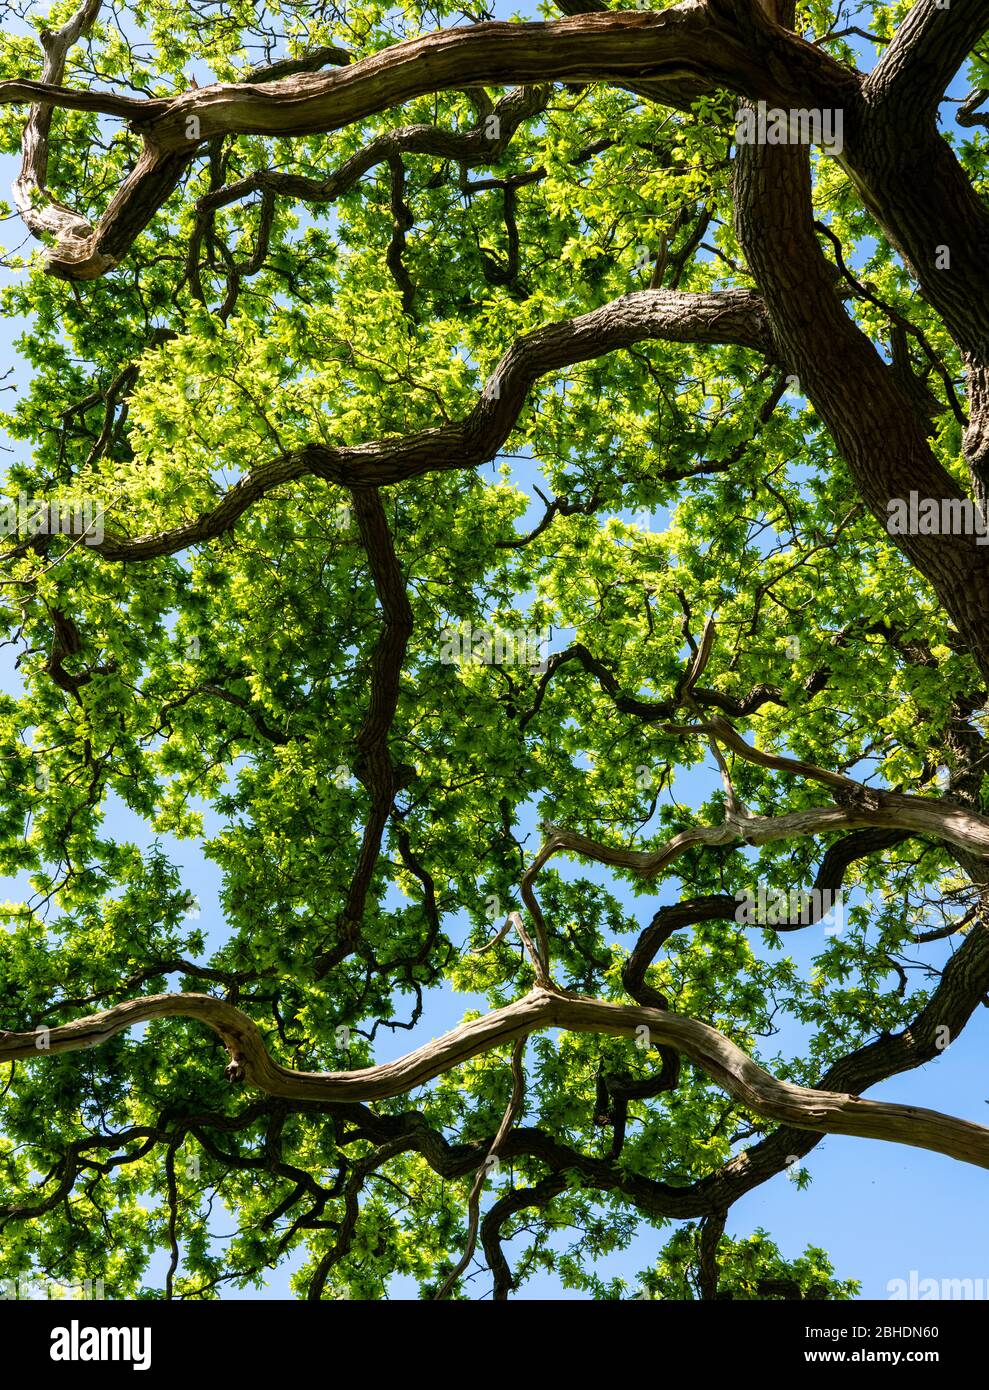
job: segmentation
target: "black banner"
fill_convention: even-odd
[[[756,1357],[761,1372],[884,1365],[958,1370],[971,1361],[985,1339],[985,1302],[967,1301],[814,1303],[814,1302],[733,1302],[673,1303],[655,1300],[595,1304],[593,1312],[581,1301],[515,1301],[497,1310],[488,1302],[470,1312],[466,1303],[437,1304],[432,1315],[417,1305],[415,1330],[462,1326],[467,1317],[474,1329],[497,1327],[503,1337],[506,1316],[525,1335],[520,1356],[539,1322],[552,1335],[553,1359],[545,1362],[548,1380],[576,1356],[593,1322],[638,1339],[643,1357],[662,1362],[664,1345],[700,1368],[737,1370],[743,1355],[750,1367]],[[0,1301],[0,1316],[9,1345],[17,1344],[19,1372],[71,1383],[93,1372],[126,1374],[129,1377],[188,1374],[191,1366],[252,1377],[269,1372],[283,1358],[287,1369],[374,1344],[376,1378],[386,1369],[389,1347],[393,1346],[396,1365],[408,1367],[409,1345],[380,1338],[389,1321],[402,1322],[410,1303],[358,1304],[332,1300],[314,1304],[274,1300],[221,1302]],[[631,1339],[621,1345],[623,1362],[637,1343]],[[575,1336],[566,1330],[574,1316]],[[451,1356],[463,1356],[451,1342]]]

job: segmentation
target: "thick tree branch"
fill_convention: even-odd
[[[745,289],[708,294],[647,290],[629,294],[587,314],[541,328],[513,343],[501,358],[470,414],[464,420],[404,436],[343,448],[312,444],[285,454],[257,468],[232,487],[213,510],[197,520],[164,532],[130,539],[108,532],[101,543],[90,548],[110,560],[140,560],[173,553],[223,534],[257,500],[281,484],[310,474],[350,487],[366,488],[391,484],[429,472],[473,468],[494,457],[514,427],[529,391],[543,375],[649,339],[703,343],[735,343],[770,355],[774,348],[759,296]]]
[[[758,47],[739,32],[730,15],[694,0],[657,12],[583,14],[552,23],[505,24],[496,22],[445,30],[390,47],[332,73],[299,73],[274,81],[220,84],[190,90],[171,100],[144,100],[67,89],[52,82],[0,81],[0,104],[37,103],[122,116],[145,138],[144,154],[91,235],[61,242],[49,262],[51,272],[83,280],[101,275],[118,261],[168,196],[203,140],[230,134],[289,136],[336,130],[427,93],[472,86],[604,80],[628,85],[644,80],[673,104],[687,106],[702,91],[723,87],[780,105],[840,106],[857,94],[859,78],[820,50],[780,27],[764,26]]]
[[[933,121],[933,115],[950,82],[989,25],[989,0],[954,0],[953,4],[929,0],[917,0],[866,82],[864,92],[873,106],[908,118],[911,125],[924,120]]]
[[[808,154],[800,147],[742,145],[736,161],[735,192],[736,230],[779,336],[780,356],[790,365],[828,427],[847,463],[861,499],[886,531],[889,501],[917,492],[919,496],[964,501],[964,494],[930,449],[925,424],[868,338],[850,318],[834,292],[833,271],[824,258],[814,232]],[[989,604],[989,556],[973,535],[931,536],[905,534],[890,537],[935,590],[971,649],[983,675],[989,676],[989,644],[983,616]],[[974,313],[972,290],[968,291],[969,311]],[[978,262],[983,283],[985,256]]]
[[[46,1055],[96,1047],[118,1033],[140,1023],[171,1017],[193,1018],[206,1024],[219,1036],[232,1059],[226,1071],[231,1080],[247,1082],[272,1095],[292,1099],[334,1102],[377,1100],[406,1093],[478,1055],[546,1028],[636,1038],[644,1026],[653,1044],[667,1044],[685,1055],[738,1101],[762,1117],[801,1129],[902,1143],[989,1168],[989,1129],[932,1110],[862,1099],[856,1095],[800,1087],[777,1080],[720,1032],[694,1019],[656,1009],[612,1004],[576,995],[537,988],[516,1002],[473,1020],[393,1062],[354,1072],[311,1073],[286,1069],[272,1059],[256,1024],[241,1010],[223,1000],[196,994],[162,995],[133,1000],[43,1033],[0,1032],[0,1062],[38,1057],[40,1035]]]
[[[201,139],[228,134],[301,135],[335,130],[421,95],[454,88],[552,82],[668,80],[675,98],[677,81],[693,80],[785,106],[798,99],[825,105],[858,88],[856,76],[819,49],[780,27],[765,32],[777,62],[769,62],[767,53],[756,54],[728,17],[712,6],[689,0],[660,12],[608,12],[575,16],[551,23],[486,23],[441,31],[394,45],[332,73],[298,74],[265,84],[230,83],[192,89],[171,100],[139,100],[71,91],[54,84],[18,81],[0,82],[0,105],[45,99],[54,104],[126,116],[143,127],[159,149],[187,150]],[[199,119],[199,135],[193,140],[186,129],[190,116]]]

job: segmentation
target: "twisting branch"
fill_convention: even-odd
[[[53,81],[0,81],[0,104],[39,103],[124,117],[145,139],[143,155],[90,235],[62,242],[47,264],[51,272],[78,279],[94,278],[116,264],[173,190],[202,141],[229,134],[291,136],[336,130],[424,94],[469,86],[605,80],[633,87],[644,78],[655,96],[686,108],[701,93],[723,87],[782,106],[804,103],[820,107],[855,103],[859,78],[820,50],[780,27],[766,25],[758,47],[722,7],[688,0],[661,12],[584,14],[552,23],[511,24],[495,22],[444,30],[389,47],[331,73],[298,72],[275,81],[224,83],[189,90],[173,99],[143,99],[68,89]]]
[[[983,862],[989,860],[989,818],[928,798],[876,791],[847,779],[851,786],[844,805],[805,808],[769,818],[728,809],[720,825],[689,827],[655,850],[631,850],[600,843],[583,835],[552,824],[543,825],[546,837],[520,883],[522,898],[535,923],[545,934],[545,926],[533,884],[544,865],[559,852],[569,852],[653,879],[689,849],[698,846],[723,846],[742,841],[755,847],[785,839],[819,835],[866,826],[929,837],[967,851]],[[787,759],[764,761],[772,755],[759,755],[751,760],[770,766],[792,762]],[[704,732],[704,727],[684,726],[688,733]]]
[[[647,722],[661,722],[671,719],[676,711],[676,700],[651,701],[623,694],[613,672],[580,642],[550,657],[543,675],[532,707],[520,718],[520,727],[524,728],[540,712],[547,690],[556,672],[574,662],[596,677],[600,686],[611,698],[615,708]],[[695,687],[692,694],[696,703],[703,706],[712,706],[736,717],[743,717],[756,712],[766,703],[784,704],[781,689],[761,682],[741,699],[714,689]]]
[[[332,202],[357,185],[361,178],[377,165],[407,155],[420,154],[431,155],[467,166],[493,162],[500,158],[523,121],[545,109],[549,89],[543,86],[517,88],[503,97],[474,129],[465,131],[448,131],[422,124],[402,127],[374,138],[348,159],[333,173],[323,179],[271,170],[259,171],[231,184],[222,186],[201,197],[196,204],[197,215],[201,217],[260,190],[306,202]]]
[[[653,1044],[667,1044],[685,1055],[739,1102],[766,1119],[819,1133],[835,1133],[902,1143],[989,1168],[989,1129],[937,1112],[910,1106],[865,1100],[856,1095],[796,1086],[773,1077],[722,1033],[697,1020],[654,1008],[612,1004],[578,995],[537,987],[518,1001],[469,1022],[397,1060],[353,1072],[301,1072],[285,1068],[271,1058],[257,1024],[236,1006],[214,997],[190,993],[154,996],[128,1001],[94,1015],[43,1032],[45,1056],[97,1046],[123,1030],[154,1019],[185,1016],[205,1023],[221,1038],[231,1059],[225,1072],[230,1080],[247,1082],[274,1096],[331,1103],[376,1100],[403,1094],[482,1053],[545,1028],[638,1038],[644,1026]],[[0,1062],[41,1057],[38,1032],[0,1032]]]
[[[395,44],[332,73],[304,73],[259,85],[224,83],[189,90],[172,99],[136,99],[101,93],[83,93],[52,84],[20,80],[0,82],[0,105],[47,99],[55,105],[125,116],[145,127],[158,148],[186,150],[199,139],[223,134],[302,135],[335,130],[426,93],[468,87],[526,83],[612,81],[621,84],[648,78],[672,103],[689,105],[699,90],[726,86],[751,98],[787,104],[799,97],[831,104],[858,91],[857,75],[796,35],[777,26],[763,25],[763,45],[754,46],[723,7],[687,0],[666,10],[644,13],[605,11],[547,23],[517,24],[494,22],[444,30]],[[199,117],[198,135],[194,141],[186,131],[190,116]]]
[[[411,774],[411,769],[395,767],[389,751],[388,739],[398,700],[400,676],[414,620],[385,512],[377,489],[355,488],[352,492],[355,514],[384,622],[372,656],[369,706],[355,741],[357,750],[353,773],[370,794],[371,806],[350,888],[340,922],[342,937],[336,948],[318,958],[314,969],[318,979],[356,947],[366,899],[380,851],[381,841],[396,794]]]
[[[164,532],[129,538],[108,531],[101,543],[88,548],[113,561],[143,560],[173,553],[225,533],[254,502],[279,485],[311,474],[358,490],[388,485],[430,472],[474,468],[494,457],[515,426],[530,389],[543,375],[650,339],[702,343],[734,343],[771,356],[772,338],[759,296],[746,289],[707,294],[648,290],[631,293],[587,314],[547,325],[515,341],[503,354],[471,412],[462,420],[403,436],[342,448],[311,444],[286,453],[254,469],[229,490],[213,510],[198,519]]]
[[[12,185],[14,203],[31,234],[40,239],[51,235],[64,242],[81,242],[92,236],[92,226],[85,218],[51,198],[47,188],[50,130],[54,108],[51,104],[40,103],[32,106],[22,136],[22,161],[20,171]],[[44,57],[41,84],[56,86],[62,83],[68,51],[94,23],[101,8],[102,0],[84,0],[79,8],[58,31],[42,30],[40,36]]]
[[[542,1209],[568,1187],[567,1173],[557,1173],[528,1188],[514,1188],[498,1200],[486,1214],[481,1225],[481,1237],[489,1267],[494,1275],[493,1301],[506,1301],[510,1292],[515,1286],[516,1280],[504,1254],[501,1241],[501,1230],[505,1223],[518,1212],[529,1208]]]
[[[715,715],[704,724],[693,726],[664,725],[666,731],[687,734],[709,733],[717,737],[742,758],[757,765],[819,782],[831,788],[836,800],[859,819],[858,823],[903,830],[937,839],[982,858],[989,857],[989,819],[950,801],[886,791],[870,787],[849,777],[804,761],[763,752],[748,745],[727,720]]]
[[[476,1247],[479,1221],[480,1197],[493,1160],[497,1159],[503,1141],[520,1112],[524,1094],[524,1081],[523,1058],[526,1038],[517,1039],[513,1049],[511,1063],[513,1082],[512,1094],[496,1134],[482,1164],[477,1171],[468,1200],[468,1237],[463,1255],[435,1295],[436,1302],[445,1299],[469,1264]]]

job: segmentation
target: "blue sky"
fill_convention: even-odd
[[[864,1298],[885,1298],[890,1280],[908,1278],[915,1269],[921,1278],[989,1279],[989,1206],[985,1203],[986,1177],[982,1171],[918,1149],[832,1136],[821,1143],[804,1161],[813,1181],[802,1191],[782,1173],[738,1203],[729,1214],[728,1233],[738,1236],[764,1226],[788,1256],[797,1256],[807,1244],[821,1245],[831,1254],[838,1276],[860,1278]],[[989,1078],[986,1067],[989,1015],[981,1008],[962,1037],[939,1060],[871,1090],[871,1097],[936,1108],[981,1123],[989,1123]],[[184,869],[186,886],[198,897],[209,945],[216,946],[225,931],[218,900],[219,875],[194,844],[165,841],[164,846],[172,861]],[[429,997],[422,1022],[410,1033],[379,1033],[376,1056],[382,1062],[458,1024],[465,1010],[480,1002],[446,989]],[[665,1235],[646,1231],[608,1269],[629,1279],[654,1260]],[[812,958],[826,945],[823,924],[787,936],[785,947],[802,970],[810,971]],[[0,378],[11,366],[15,372],[6,384],[26,381],[25,367],[13,345],[24,324],[8,320],[0,326]],[[666,879],[655,899],[632,896],[621,884],[609,883],[611,890],[645,922],[659,903],[677,900],[677,881]],[[698,805],[709,793],[715,771],[708,767],[678,777],[677,800]],[[108,807],[107,832],[142,843],[148,836],[120,806]],[[555,1280],[543,1275],[526,1286],[522,1298],[568,1297]],[[0,688],[14,691],[18,683],[10,648],[0,649]],[[288,1295],[288,1267],[271,1276],[266,1291],[269,1298]],[[539,476],[522,462],[515,467],[513,481],[529,490]],[[0,878],[0,898],[20,897],[24,884]],[[9,248],[23,240],[16,219],[0,235]],[[394,1297],[415,1297],[415,1289],[405,1280],[395,1280]],[[9,185],[14,162],[0,159],[0,181]],[[573,871],[603,883],[608,878],[582,864]],[[863,66],[871,64],[871,55],[862,51]],[[539,515],[542,504],[535,499],[532,513]],[[483,1275],[474,1287],[487,1287]],[[508,11],[499,3],[499,17]]]

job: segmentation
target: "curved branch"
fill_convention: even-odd
[[[87,220],[51,198],[46,190],[50,131],[53,107],[46,104],[35,104],[31,109],[22,136],[22,158],[21,169],[12,186],[14,203],[30,232],[37,237],[49,234],[64,238],[84,237],[93,231]],[[57,32],[41,31],[40,40],[45,54],[41,81],[45,84],[59,84],[63,77],[68,51],[94,23],[103,0],[83,0],[82,5]]]
[[[533,890],[534,881],[545,864],[558,852],[569,852],[653,879],[689,849],[699,846],[724,846],[740,841],[756,847],[783,839],[867,827],[931,837],[965,850],[981,861],[989,860],[989,818],[929,798],[874,791],[855,782],[850,785],[865,794],[860,801],[851,794],[844,805],[805,808],[772,817],[747,815],[729,811],[720,825],[688,827],[655,850],[632,850],[600,843],[581,834],[553,825],[544,826],[548,836],[519,883],[524,903],[541,929],[545,931],[542,915]]]
[[[406,1093],[478,1055],[546,1028],[636,1038],[645,1026],[652,1045],[665,1044],[684,1054],[732,1097],[762,1117],[800,1129],[884,1140],[930,1150],[989,1169],[989,1129],[937,1112],[910,1106],[862,1099],[855,1095],[796,1086],[776,1079],[723,1034],[699,1021],[658,1009],[614,1004],[538,987],[518,1001],[466,1023],[397,1060],[353,1072],[302,1072],[285,1068],[271,1058],[258,1026],[234,1004],[202,994],[169,994],[128,1001],[94,1015],[39,1033],[0,1032],[0,1061],[23,1059],[93,1047],[137,1024],[169,1017],[193,1018],[206,1024],[220,1037],[232,1059],[225,1072],[231,1080],[247,1082],[277,1097],[325,1102],[374,1101]]]
[[[772,333],[759,296],[745,289],[709,293],[645,290],[631,293],[584,315],[545,326],[517,340],[505,351],[471,412],[463,420],[401,436],[343,448],[312,444],[289,452],[252,471],[227,492],[217,507],[201,518],[165,532],[129,539],[109,532],[92,549],[110,560],[140,560],[173,553],[226,532],[251,504],[280,484],[310,474],[353,488],[388,485],[429,472],[473,468],[492,459],[512,431],[531,387],[544,375],[648,339],[715,344],[734,344],[772,355]]]
[[[510,92],[495,105],[490,114],[473,129],[461,131],[445,130],[423,124],[401,127],[374,138],[343,162],[335,172],[322,179],[272,170],[263,170],[204,195],[197,202],[197,213],[206,214],[262,190],[308,202],[331,202],[350,190],[370,170],[394,157],[411,154],[426,154],[472,166],[501,158],[522,121],[545,109],[549,88],[543,87],[519,87]]]
[[[520,1111],[524,1095],[524,1074],[522,1062],[526,1038],[520,1038],[514,1045],[511,1062],[513,1082],[512,1093],[498,1130],[482,1164],[478,1170],[469,1195],[468,1208],[469,1213],[468,1236],[463,1255],[435,1295],[435,1301],[441,1301],[447,1296],[468,1265],[476,1247],[480,1213],[480,1197],[491,1160],[496,1159],[503,1141]]]
[[[890,792],[869,787],[846,776],[804,761],[764,752],[748,745],[727,720],[714,715],[705,725],[680,727],[682,732],[710,732],[745,760],[760,766],[814,780],[831,787],[836,799],[855,813],[867,814],[866,824],[931,836],[984,858],[989,854],[989,819],[947,800]],[[666,725],[667,729],[675,731],[678,726]]]
[[[676,711],[676,701],[672,699],[652,701],[625,694],[613,672],[581,643],[574,643],[563,651],[551,656],[536,692],[532,707],[519,719],[520,728],[524,728],[540,711],[549,685],[558,669],[575,660],[584,669],[596,677],[600,686],[611,698],[616,709],[647,722],[658,722],[670,720]],[[766,703],[784,704],[781,689],[773,685],[758,683],[741,699],[714,689],[695,687],[691,691],[694,701],[702,707],[712,706],[736,717],[744,717],[757,711]]]
[[[61,109],[82,111],[118,117],[135,124],[144,124],[166,113],[171,103],[167,98],[140,98],[89,90],[64,87],[58,83],[19,78],[0,81],[0,105],[45,105]]]
[[[635,1002],[652,1007],[667,1008],[666,999],[646,982],[646,972],[660,950],[674,932],[705,922],[720,920],[737,920],[738,898],[722,893],[693,898],[659,908],[649,926],[642,932],[622,970],[622,984]],[[897,846],[910,837],[900,831],[858,830],[832,844],[825,853],[817,870],[807,912],[800,911],[795,920],[788,918],[770,925],[773,931],[781,933],[805,929],[820,920],[825,914],[830,895],[841,890],[847,869],[856,860]]]
[[[88,548],[113,561],[138,561],[176,553],[192,545],[213,539],[227,531],[252,504],[283,483],[319,473],[324,451],[318,446],[306,446],[282,455],[251,471],[229,489],[215,508],[196,520],[161,532],[130,539],[106,530],[103,541]]]
[[[221,83],[189,90],[168,101],[129,99],[106,94],[80,93],[52,84],[18,81],[0,82],[0,105],[39,100],[127,117],[143,125],[160,149],[185,149],[215,135],[244,134],[287,136],[330,132],[422,95],[467,86],[495,86],[545,82],[668,81],[674,102],[683,83],[725,86],[748,97],[785,105],[799,98],[822,106],[839,102],[842,94],[858,90],[858,75],[792,32],[776,27],[767,33],[781,61],[771,62],[748,41],[724,12],[697,0],[686,0],[668,9],[651,12],[598,12],[546,23],[489,22],[443,30],[391,46],[331,73],[305,73],[263,83]],[[199,135],[192,141],[186,129],[190,116],[199,119]]]
[[[146,140],[140,165],[123,184],[95,231],[74,248],[65,240],[48,266],[55,273],[78,279],[98,277],[118,261],[177,184],[186,165],[205,139],[232,134],[284,136],[313,134],[339,129],[425,94],[469,86],[507,86],[527,83],[609,81],[622,85],[648,84],[650,95],[686,107],[702,92],[722,87],[779,105],[841,106],[857,99],[859,76],[786,29],[766,24],[758,46],[739,30],[731,15],[697,0],[688,0],[661,12],[584,14],[551,23],[486,23],[441,31],[400,43],[330,73],[298,73],[273,81],[226,83],[188,90],[171,100],[146,100],[68,89],[53,82],[0,81],[0,105],[30,102],[125,117]]]
[[[721,825],[688,827],[655,850],[634,850],[603,844],[553,824],[544,824],[545,841],[520,880],[520,895],[535,924],[540,941],[547,939],[545,922],[534,889],[535,880],[547,862],[560,851],[569,852],[653,879],[689,849],[699,846],[725,846],[740,841],[755,847],[783,839],[875,826],[876,831],[933,837],[964,852],[980,865],[989,861],[989,819],[958,806],[931,798],[879,791],[809,764],[752,750],[720,717],[705,726],[685,726],[683,731],[695,734],[712,730],[727,743],[726,730],[734,737],[729,746],[759,765],[820,779],[833,786],[841,805],[807,808],[772,817],[752,816],[745,808],[728,806]],[[701,918],[719,917],[724,900],[716,896],[702,901]],[[634,977],[640,987],[649,956]],[[656,1004],[659,996],[644,996]],[[885,837],[880,835],[873,843],[881,844]],[[685,905],[693,912],[699,904]]]

